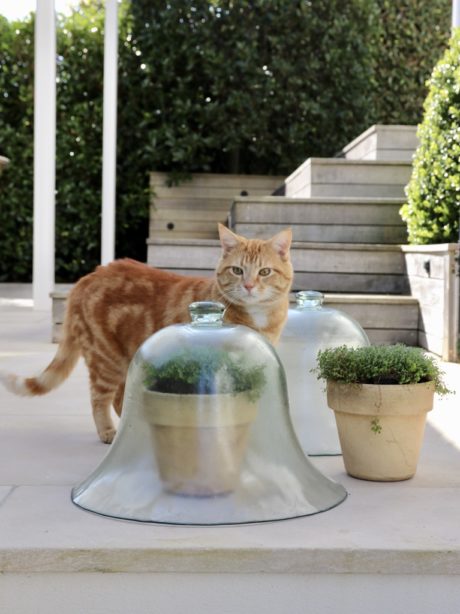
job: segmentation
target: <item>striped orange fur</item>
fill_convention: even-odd
[[[69,295],[61,340],[55,357],[45,370],[36,378],[21,378],[12,374],[0,375],[4,383],[13,393],[29,396],[44,394],[55,388],[67,378],[81,355],[84,359],[89,371],[93,415],[99,436],[103,442],[110,443],[115,435],[115,430],[110,414],[111,405],[120,415],[126,374],[131,359],[142,342],[156,331],[168,325],[189,321],[188,307],[191,302],[202,300],[217,300],[226,304],[225,320],[254,328],[276,344],[286,319],[289,301],[288,297],[293,275],[289,252],[292,236],[289,228],[267,240],[246,239],[219,225],[222,253],[213,278],[188,277],[152,268],[147,265],[128,259],[117,260],[106,266],[100,266],[92,273],[82,278],[74,287]]]

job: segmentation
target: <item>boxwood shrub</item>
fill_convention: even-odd
[[[455,242],[458,238],[460,206],[460,29],[457,29],[452,38],[449,47],[434,69],[429,82],[429,92],[424,105],[424,118],[418,129],[420,145],[415,154],[412,177],[407,187],[407,203],[401,208],[402,217],[407,223],[410,243],[421,244]]]

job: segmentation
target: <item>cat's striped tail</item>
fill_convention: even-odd
[[[80,355],[80,350],[74,338],[69,334],[64,331],[64,336],[59,344],[57,352],[55,356],[51,362],[41,374],[35,377],[24,378],[10,373],[0,372],[0,380],[9,391],[21,396],[30,396],[43,395],[58,387],[70,374],[77,362]]]

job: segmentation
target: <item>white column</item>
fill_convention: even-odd
[[[460,0],[453,0],[452,3],[452,28],[460,27]]]
[[[103,111],[103,158],[102,181],[102,215],[101,260],[103,265],[114,259],[115,251],[115,214],[116,180],[117,104],[117,70],[118,48],[118,27],[117,0],[106,0],[105,7],[104,64]]]
[[[55,151],[56,129],[56,42],[54,0],[37,0],[36,7],[35,38],[34,115],[34,200],[33,243],[33,290],[34,308],[38,310],[51,310],[51,300],[48,294],[54,289],[55,249]]]

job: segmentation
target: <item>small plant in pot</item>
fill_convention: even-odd
[[[432,409],[435,392],[441,395],[449,393],[442,379],[443,374],[435,360],[420,349],[397,344],[390,346],[371,346],[352,349],[344,346],[323,350],[318,353],[316,373],[318,377],[327,381],[327,399],[329,407],[334,411],[346,470],[352,477],[378,481],[395,481],[409,479],[415,474],[423,438],[427,412]]]
[[[153,444],[161,478],[166,489],[172,493],[196,496],[210,496],[224,494],[234,490],[246,448],[250,426],[257,414],[257,402],[265,386],[264,365],[244,364],[240,355],[235,355],[220,348],[205,347],[184,350],[160,364],[145,364],[144,407],[147,418],[152,427]]]

